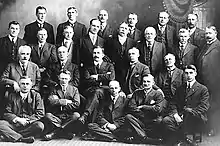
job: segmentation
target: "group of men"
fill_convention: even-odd
[[[201,127],[195,126],[195,122],[200,126],[208,122],[213,133],[214,118],[219,109],[218,89],[220,70],[218,69],[220,43],[217,37],[217,32],[215,26],[210,26],[203,30],[196,27],[198,20],[197,14],[189,14],[186,21],[186,27],[177,30],[169,24],[169,14],[161,11],[158,16],[158,24],[146,27],[143,32],[137,28],[138,16],[134,13],[129,14],[126,22],[122,22],[115,31],[108,22],[108,13],[105,9],[100,11],[97,18],[91,19],[88,31],[85,25],[77,21],[78,12],[75,7],[68,7],[67,12],[68,20],[57,27],[56,42],[54,35],[53,26],[45,21],[47,10],[44,6],[37,6],[36,11],[37,20],[25,26],[24,39],[19,38],[20,24],[14,20],[9,23],[9,35],[0,38],[0,65],[1,81],[2,118],[0,125],[1,138],[8,141],[33,143],[35,136],[41,135],[45,141],[57,138],[73,139],[73,134],[80,134],[84,140],[124,141],[130,143],[136,142],[157,144],[164,142],[169,145],[187,143],[191,145],[196,145],[197,138],[194,133],[201,132]],[[188,134],[194,134],[193,140],[187,138]],[[208,111],[213,114],[206,115]]]

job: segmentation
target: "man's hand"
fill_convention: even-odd
[[[25,125],[29,124],[29,122],[27,118],[18,118],[16,119],[17,123],[18,123],[23,126],[27,126]]]
[[[136,108],[140,110],[143,108],[143,105],[141,105]]]
[[[98,80],[98,75],[91,75],[90,77],[96,79],[94,80]]]
[[[194,109],[190,108],[184,107],[184,111],[190,113],[192,113],[192,110]]]
[[[120,91],[119,94],[119,96],[124,97],[126,97],[126,94],[122,91]]]
[[[72,100],[66,99],[66,103],[69,104],[73,103],[72,102]]]
[[[13,87],[15,92],[19,92],[20,90],[20,88],[17,82],[14,82]]]
[[[45,71],[47,69],[44,67],[40,68],[39,69],[41,73]]]
[[[110,122],[107,126],[108,129],[112,131],[113,131],[118,128],[113,124],[110,124]]]
[[[176,120],[177,123],[179,123],[183,121],[181,117],[180,117],[178,113],[176,113],[173,115],[175,120]]]
[[[73,102],[71,100],[65,99],[60,99],[60,104],[63,106],[67,105],[68,103],[71,104]]]

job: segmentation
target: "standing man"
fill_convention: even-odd
[[[164,12],[159,12],[158,19],[158,24],[154,25],[153,27],[155,28],[157,36],[156,37],[156,41],[161,42],[165,44],[167,50],[165,51],[170,52],[172,48],[174,43],[175,43],[177,38],[176,37],[176,31],[174,27],[168,24],[169,20],[169,15],[168,13],[163,11]]]
[[[136,24],[138,23],[138,18],[137,14],[133,13],[131,13],[128,15],[127,22],[129,26],[129,30],[128,37],[132,38],[135,42],[139,42],[142,38],[142,32],[140,30],[136,28]]]
[[[140,56],[139,58],[140,62],[141,62],[146,65],[149,66],[150,70],[152,75],[156,75],[163,67],[164,66],[163,61],[163,59],[166,53],[166,49],[164,44],[160,42],[155,41],[156,35],[156,30],[152,27],[147,27],[144,32],[144,35],[145,39],[144,39],[140,42],[137,45],[137,47],[140,51]]]
[[[205,43],[205,31],[197,27],[198,19],[198,15],[196,14],[190,13],[192,14],[188,14],[187,19],[187,24],[186,28],[189,32],[190,36],[190,43],[198,47],[200,51]]]
[[[47,42],[51,44],[55,44],[54,35],[53,26],[45,21],[46,17],[47,9],[43,6],[38,6],[36,9],[36,15],[37,19],[36,21],[31,23],[27,25],[26,24],[24,31],[25,29],[24,37],[23,39],[29,44],[37,44],[38,42],[37,33],[40,28],[45,28],[47,31],[48,36],[47,38]]]
[[[19,22],[15,21],[11,21],[8,27],[9,33],[8,35],[1,38],[0,39],[0,58],[0,73],[1,75],[9,63],[16,62],[17,62],[17,58],[18,48],[21,46],[26,44],[26,42],[22,39],[18,37],[18,35],[20,31],[20,26]]]
[[[217,31],[215,26],[208,26],[210,27],[206,27],[205,32],[206,39],[206,43],[200,53],[197,59],[198,73],[198,81],[199,81],[207,87],[209,91],[211,100],[210,102],[211,106],[209,113],[209,125],[212,130],[210,131],[210,135],[213,135],[213,129],[216,133],[218,129],[218,123],[219,119],[216,119],[216,118],[220,111],[219,105],[220,101],[219,94],[220,96],[220,91],[218,87],[220,86],[220,76],[219,78],[220,72],[219,66],[220,58],[220,42],[217,38]]]
[[[62,23],[58,25],[57,30],[56,40],[56,44],[61,44],[64,38],[63,34],[64,28],[67,24],[68,25],[73,27],[74,36],[73,34],[72,38],[75,42],[76,40],[81,38],[85,36],[87,34],[87,30],[85,25],[77,21],[78,12],[76,8],[72,6],[67,9],[67,15],[68,19],[67,21]]]
[[[111,27],[108,23],[107,21],[108,19],[108,12],[105,10],[100,10],[98,17],[98,18],[101,23],[100,29],[98,33],[99,36],[106,40],[107,39],[111,37],[112,37],[113,33],[113,31]]]
[[[33,136],[36,136],[41,134],[41,133],[44,129],[44,125],[43,123],[39,121],[44,115],[45,113],[43,101],[39,93],[33,90],[30,89],[32,89],[32,85],[31,78],[30,78],[26,76],[22,76],[19,80],[19,85],[20,91],[18,92],[12,92],[5,98],[7,98],[9,102],[7,104],[4,115],[3,116],[3,120],[0,121],[0,129],[1,135],[3,135],[6,140],[12,142],[16,142],[33,143],[35,139],[34,138]]]

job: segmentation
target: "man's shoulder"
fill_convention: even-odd
[[[44,22],[44,24],[46,28],[51,28],[49,29],[53,28],[53,25],[48,22]]]
[[[77,25],[79,27],[86,27],[85,24],[84,24],[80,22],[76,21],[75,25]]]
[[[36,23],[38,22],[34,21],[30,23],[25,26],[26,28],[30,27],[34,27],[32,26],[36,25]]]

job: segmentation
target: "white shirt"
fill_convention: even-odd
[[[119,96],[120,95],[115,96],[115,97],[111,95],[111,98],[114,104],[115,104]]]
[[[108,23],[101,23],[100,31],[101,30],[102,32],[105,28],[107,24]]]
[[[39,48],[43,48],[43,47],[45,43],[45,42],[42,43],[38,42],[38,44]]]
[[[22,64],[19,60],[20,67],[23,69],[23,65],[24,65],[25,69],[26,70],[28,63],[28,62],[25,64],[26,63]]]
[[[196,81],[197,80],[194,80],[190,82],[187,81],[187,89],[188,87],[192,88],[192,87]],[[189,86],[189,84],[190,84],[190,85]]]
[[[118,34],[118,38],[121,45],[123,45],[127,39],[127,37],[122,37],[119,35]]]
[[[24,100],[27,98],[28,94],[28,93],[29,92],[25,93],[20,92],[20,96],[21,96],[23,101]]]
[[[211,41],[210,41],[206,43],[210,45],[217,40],[217,38],[216,38]]]
[[[188,29],[190,36],[195,32],[196,28],[195,26],[194,28],[190,29],[188,27]]]
[[[9,34],[8,36],[11,42],[13,41],[15,44],[17,40],[17,37],[11,37]]]
[[[102,65],[103,60],[99,61],[101,62],[94,61],[94,65],[97,66],[98,65],[100,69],[101,63]]]
[[[179,47],[182,49],[184,50],[186,48],[187,44],[188,43],[179,43]],[[183,48],[181,48],[181,47],[182,47]]]
[[[159,23],[158,26],[159,30],[163,33],[165,31],[166,25],[165,26],[161,26]]]
[[[95,45],[97,38],[97,34],[93,34],[90,32],[89,31],[89,36],[93,44],[94,45]]]

